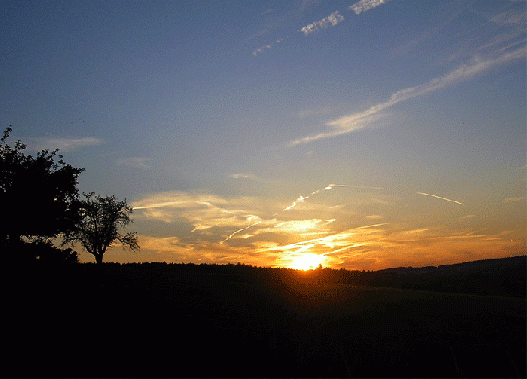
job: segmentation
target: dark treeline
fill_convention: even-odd
[[[482,260],[449,265],[431,266],[417,268],[409,267],[393,268],[375,271],[354,270],[323,268],[308,271],[304,271],[288,268],[274,268],[260,267],[238,263],[222,265],[216,264],[177,264],[160,262],[120,264],[116,263],[108,263],[106,267],[113,266],[112,271],[121,271],[131,273],[139,270],[157,272],[191,277],[195,280],[208,280],[212,277],[222,275],[228,276],[229,280],[243,282],[262,282],[286,285],[309,286],[332,285],[339,284],[394,288],[483,295],[504,296],[522,298],[526,298],[527,278],[526,272],[527,264],[526,255],[506,258]]]
[[[115,263],[57,265],[46,261],[9,269],[11,279],[3,286],[4,343],[7,348],[2,369],[4,376],[98,376],[252,377],[526,377],[525,299],[517,289],[522,283],[525,292],[525,256],[431,268],[406,268],[367,272],[321,268],[307,272],[281,268],[264,268],[240,264],[208,265],[152,263],[119,264]],[[499,290],[490,291],[484,280],[490,280]],[[445,280],[452,280],[454,284],[440,284]]]

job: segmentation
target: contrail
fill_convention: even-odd
[[[273,214],[272,216],[275,216],[282,212],[285,212],[295,208],[299,204],[323,191],[328,191],[333,189],[337,187],[350,188],[364,189],[375,190],[385,190],[381,187],[365,186],[361,186],[341,184],[337,184],[331,183],[323,188],[313,191],[309,195],[305,196],[301,195],[296,199],[292,203],[292,204],[281,210]],[[222,244],[227,241],[231,239],[236,235],[253,227],[263,222],[261,219],[257,222],[249,225],[243,228],[241,228],[235,231],[222,241],[221,242]],[[439,199],[446,201],[455,203],[460,205],[464,205],[461,202],[436,195],[426,193],[422,192],[415,192],[420,195],[433,197]],[[384,225],[382,224],[376,224],[375,226]]]
[[[224,240],[220,242],[222,244],[230,239],[237,234],[248,229],[261,223],[262,222],[261,220],[244,228],[242,228],[234,232],[225,239]]]
[[[288,211],[296,207],[297,204],[303,202],[313,196],[316,195],[322,191],[332,190],[335,187],[361,188],[366,189],[373,189],[380,190],[383,188],[377,187],[362,186],[342,185],[334,184],[330,184],[325,187],[314,191],[309,195],[305,197],[301,195],[289,206],[285,208],[281,212]],[[229,240],[235,236],[235,235],[261,223],[261,219],[260,221],[243,228],[238,229],[220,243],[223,243]],[[275,216],[280,212],[276,212],[271,216]]]
[[[297,203],[302,202],[306,199],[307,199],[311,196],[303,197],[301,194],[292,204],[284,209],[282,210],[285,211],[289,210],[293,208],[297,205]]]
[[[417,194],[427,196],[433,197],[439,199],[446,201],[455,203],[460,205],[464,205],[460,202],[455,200],[453,200],[443,197],[432,194],[428,194],[423,192],[416,192]]]
[[[313,196],[321,192],[322,191],[331,190],[336,187],[356,188],[365,189],[371,189],[380,190],[384,189],[380,187],[362,186],[349,185],[337,184],[330,184],[325,187],[312,192],[310,195],[306,196],[305,197],[301,195],[289,206],[282,210],[283,211],[287,211],[294,208],[298,203],[303,202]],[[273,214],[276,215],[277,213]]]

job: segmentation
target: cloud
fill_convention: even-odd
[[[525,8],[521,11],[511,10],[503,12],[492,17],[490,21],[500,25],[519,25],[524,27],[527,21],[527,15],[525,12]]]
[[[321,29],[329,28],[327,27],[331,26],[335,26],[344,20],[344,16],[340,15],[338,11],[335,11],[328,16],[319,21],[316,21],[311,24],[302,27],[300,31],[306,36]]]
[[[378,187],[366,186],[362,186],[335,184],[330,184],[325,187],[314,191],[310,195],[304,196],[300,195],[292,204],[282,210],[284,212],[292,209],[296,207],[299,203],[303,203],[306,200],[313,196],[318,194],[323,191],[331,190],[336,187],[355,188],[355,189],[382,190],[383,188]]]
[[[330,113],[330,109],[327,107],[323,108],[311,109],[305,109],[300,111],[297,115],[300,118],[305,118],[315,116],[328,115],[326,114]]]
[[[313,8],[319,5],[321,0],[300,0],[300,11],[304,11],[308,9]]]
[[[460,202],[455,200],[453,200],[443,197],[437,195],[424,193],[422,192],[415,192],[420,195],[427,196],[443,200],[448,202],[452,202],[460,205],[464,205]]]
[[[368,186],[348,185],[342,184],[329,184],[328,186],[323,189],[326,190],[330,190],[336,187],[352,188],[357,189],[379,190],[383,190],[383,188],[382,187]]]
[[[387,225],[384,223],[382,224],[366,225],[358,228],[350,229],[336,233],[330,233],[328,229],[325,236],[279,246],[266,247],[264,251],[279,251],[284,255],[297,254],[300,252],[308,251],[312,253],[328,255],[341,253],[346,250],[365,246],[370,243],[370,240],[376,240],[376,237],[371,237],[382,232],[381,226]],[[311,219],[311,222],[316,221]]]
[[[266,45],[264,45],[254,50],[253,50],[252,54],[253,56],[257,56],[272,48],[275,44],[278,44],[282,42],[284,38],[280,38],[273,42]]]
[[[90,146],[95,146],[103,144],[104,140],[92,137],[84,137],[82,138],[40,138],[36,139],[28,144],[28,148],[34,150],[41,150],[46,149],[51,150],[58,149],[63,152],[67,152]]]
[[[220,228],[224,231],[216,231],[219,239],[228,233],[228,229],[236,228],[242,225],[252,224],[260,220],[250,209],[254,208],[255,200],[247,197],[228,199],[213,195],[200,193],[189,193],[177,192],[167,192],[149,195],[143,199],[136,201],[131,204],[134,210],[141,211],[140,216],[148,219],[159,220],[168,223],[178,222],[181,218],[186,219],[190,222],[193,227],[193,232],[199,231],[200,233],[215,228]]]
[[[134,216],[137,220],[143,222],[155,220],[174,225],[166,227],[176,230],[180,224],[186,225],[185,230],[187,240],[207,240],[222,244],[228,241],[230,246],[242,243],[247,245],[247,239],[251,237],[278,239],[294,237],[296,239],[311,236],[327,234],[336,220],[336,216],[343,212],[337,207],[333,207],[326,204],[311,201],[308,205],[298,205],[324,191],[329,191],[336,187],[378,189],[378,187],[367,187],[330,184],[325,187],[312,192],[306,196],[300,196],[287,207],[270,199],[266,201],[262,199],[249,197],[228,198],[202,193],[190,193],[177,191],[152,194],[133,202]],[[279,211],[272,214],[270,210],[279,207]],[[295,214],[290,213],[295,207]]]
[[[290,206],[286,207],[283,211],[287,211],[294,208],[297,204],[302,202],[305,201],[306,197],[305,199],[301,194]]]
[[[221,242],[223,243],[233,238],[239,234],[259,225],[260,229],[251,231],[251,236],[267,233],[275,234],[280,233],[294,235],[297,237],[304,237],[329,233],[329,224],[336,222],[336,218],[326,219],[328,220],[303,218],[296,220],[281,221],[276,218],[265,220],[255,216],[253,220],[249,219],[247,220],[253,222],[247,226],[242,227],[232,233],[225,239]],[[272,217],[284,216],[284,214],[294,209],[298,211],[304,218],[306,214],[316,212],[319,217],[324,213],[333,215],[339,207],[329,207],[324,204],[319,204],[315,203],[305,204],[305,201],[322,192],[331,190],[337,187],[354,188],[352,189],[383,190],[379,187],[346,185],[330,184],[325,187],[314,191],[306,196],[301,195],[297,198],[288,206],[279,211],[274,213]],[[248,234],[242,234],[238,237],[247,238]],[[381,201],[375,200],[376,204]]]
[[[271,9],[273,8],[269,9],[260,13],[260,15],[265,15],[269,13],[271,13],[275,11],[275,9]]]
[[[313,219],[306,220],[295,220],[285,221],[277,223],[274,227],[275,230],[281,232],[298,234],[304,236],[315,235],[323,233],[327,233],[327,226],[333,221],[329,220]]]
[[[135,168],[144,169],[148,169],[152,168],[152,163],[151,165],[152,160],[151,158],[139,157],[132,157],[130,158],[126,158],[120,159],[116,162],[118,166],[127,166]]]
[[[394,93],[390,96],[389,100],[375,105],[364,111],[355,113],[325,123],[332,130],[314,135],[305,137],[292,141],[288,145],[290,147],[344,134],[363,129],[381,117],[381,112],[388,108],[405,101],[428,94],[454,84],[460,81],[469,79],[493,68],[510,62],[517,59],[524,59],[526,52],[526,48],[522,47],[497,57],[488,59],[474,58],[471,63],[464,64],[444,75],[433,79],[423,84],[412,87],[405,88]]]
[[[291,267],[296,259],[304,253],[324,256],[324,266],[366,269],[376,269],[411,265],[416,266],[463,261],[462,253],[472,252],[475,259],[501,256],[503,249],[521,248],[521,242],[510,240],[517,233],[483,233],[481,229],[471,229],[469,222],[465,222],[462,230],[453,230],[437,217],[430,219],[427,212],[415,214],[402,203],[380,204],[371,197],[380,187],[331,184],[296,198],[291,209],[291,203],[258,197],[241,197],[229,198],[207,193],[174,191],[148,195],[132,204],[144,254],[158,260],[177,262],[241,262],[258,265]],[[418,194],[454,204],[459,202],[441,196],[420,192]],[[350,196],[338,196],[338,188],[354,190]],[[511,197],[507,202],[526,201]],[[154,227],[150,226],[153,219],[159,221]],[[460,214],[448,214],[458,220]],[[453,207],[444,207],[450,213]]]
[[[258,180],[258,179],[255,175],[251,174],[236,173],[228,175],[230,178],[239,179],[243,179]]]
[[[181,247],[181,243],[177,237],[158,237],[144,236],[140,236],[140,245],[142,249],[152,250],[156,250],[159,252],[172,252]]]
[[[510,241],[508,237],[500,234],[464,233],[450,233],[442,229],[433,229],[425,227],[417,228],[402,228],[386,223],[366,225],[334,233],[329,233],[325,236],[286,244],[262,244],[258,251],[262,254],[273,252],[278,253],[277,265],[289,267],[300,253],[305,253],[323,255],[325,264],[335,268],[344,267],[351,269],[376,269],[405,266],[410,264],[415,267],[427,265],[434,265],[459,262],[465,260],[464,254],[468,251],[474,254],[474,259],[479,259],[491,257],[499,257],[503,250],[518,245]]]
[[[224,263],[242,261],[248,264],[257,264],[261,265],[265,259],[251,259],[251,253],[239,249],[225,248],[220,245],[214,245],[208,242],[194,242],[182,241],[176,237],[155,237],[143,235],[138,236],[142,254],[146,254],[152,257],[150,260],[180,263],[198,263]]]
[[[248,227],[241,228],[230,234],[227,238],[220,242],[222,243],[222,244],[227,241],[234,237],[236,235],[253,227],[262,223],[262,221],[259,217],[255,216],[251,216],[247,218],[247,221],[255,220],[259,220],[254,223],[247,226]]]
[[[355,12],[355,14],[359,15],[361,13],[372,9],[386,3],[391,0],[362,0],[350,6],[349,9]]]
[[[510,197],[508,198],[504,198],[502,202],[506,204],[509,203],[513,203],[525,201],[526,198],[524,197]]]

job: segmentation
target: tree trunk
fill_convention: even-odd
[[[96,261],[97,264],[102,264],[103,260],[103,253],[96,253],[98,254],[94,254]]]

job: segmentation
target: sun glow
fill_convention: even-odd
[[[312,253],[301,253],[293,260],[292,264],[292,268],[299,270],[306,270],[315,269],[324,261],[324,256]]]

